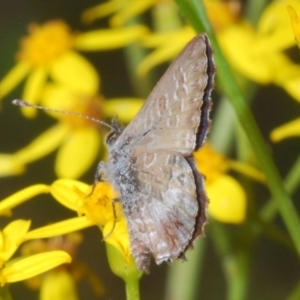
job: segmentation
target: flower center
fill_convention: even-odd
[[[66,110],[75,112],[87,117],[91,119],[89,119],[83,117],[79,117],[66,114],[61,116],[61,120],[62,119],[71,126],[78,128],[87,126],[88,127],[95,127],[97,128],[101,126],[100,124],[92,120],[93,117],[98,120],[102,120],[102,102],[103,100],[101,96],[96,97],[77,97],[74,101],[72,105],[68,108]]]
[[[43,65],[47,64],[55,59],[70,49],[73,45],[74,38],[74,34],[71,34],[70,29],[64,22],[58,20],[56,21],[52,21],[42,25],[33,24],[29,26],[29,35],[21,40],[21,49],[17,56],[19,60],[24,60],[28,61],[31,65]]]

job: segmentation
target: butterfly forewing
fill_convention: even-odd
[[[206,207],[208,202],[204,188],[203,178],[196,168],[192,153],[204,142],[209,126],[210,94],[213,81],[214,68],[209,44],[207,36],[203,34],[196,37],[186,46],[159,81],[141,109],[134,119],[110,148],[110,158],[106,167],[106,171],[110,180],[120,195],[128,225],[132,253],[136,260],[138,266],[141,270],[148,271],[151,254],[157,263],[173,260],[183,255],[185,251],[193,242],[196,237],[203,234],[203,227],[206,222]]]
[[[207,36],[205,35],[199,35],[192,40],[183,50],[158,82],[147,99],[144,105],[136,116],[124,131],[116,146],[122,146],[126,140],[130,139],[130,143],[134,148],[134,144],[148,145],[148,147],[155,149],[167,149],[185,154],[190,154],[195,148],[196,137],[201,117],[201,107],[203,103],[204,95],[208,80],[208,55],[210,54],[207,50],[209,46]]]

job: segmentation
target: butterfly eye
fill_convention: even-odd
[[[123,129],[120,123],[117,118],[114,118],[112,121],[111,128],[112,126],[112,130],[108,135],[106,139],[106,142],[107,146],[112,147],[115,143],[118,138],[121,134],[123,130]]]
[[[117,132],[113,131],[110,133],[109,133],[106,139],[106,143],[108,147],[109,146],[110,147],[114,145],[118,137],[118,136]]]

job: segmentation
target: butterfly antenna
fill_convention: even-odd
[[[16,99],[12,101],[12,104],[22,107],[30,107],[35,108],[41,110],[57,113],[59,113],[71,115],[81,117],[87,119],[105,126],[109,128],[113,131],[115,131],[114,127],[107,123],[98,119],[79,113],[69,111],[54,109],[37,105],[28,103],[28,102],[18,99]]]

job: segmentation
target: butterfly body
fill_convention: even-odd
[[[203,228],[206,221],[206,212],[207,200],[202,176],[197,169],[192,155],[204,142],[209,128],[210,94],[213,82],[214,68],[211,51],[207,36],[203,34],[194,38],[184,49],[160,80],[133,121],[123,131],[117,121],[113,126],[114,130],[108,144],[109,154],[109,160],[104,166],[107,177],[119,193],[128,225],[131,249],[133,255],[139,268],[147,272],[149,268],[151,254],[158,265],[164,261],[170,261],[183,256],[187,248],[191,246],[196,237],[203,235]]]

